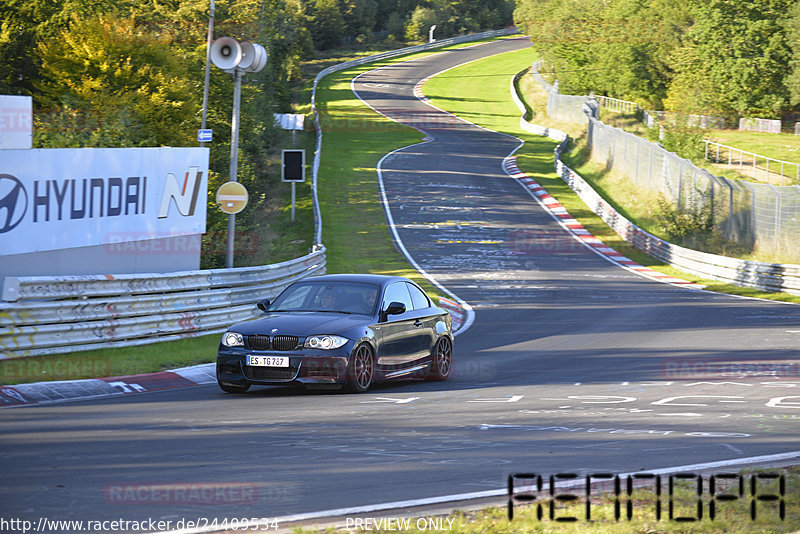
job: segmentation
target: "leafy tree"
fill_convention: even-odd
[[[405,38],[411,41],[422,40],[427,40],[429,34],[429,30],[432,25],[437,24],[440,19],[435,10],[429,7],[417,6],[412,13],[405,30]]]
[[[0,94],[16,94],[35,95],[34,83],[39,73],[39,64],[35,51],[38,40],[42,37],[52,36],[67,27],[74,16],[85,17],[107,12],[113,8],[115,4],[112,0],[68,0],[56,2],[49,0],[0,0],[0,63],[3,67],[0,71]]]
[[[404,17],[397,12],[392,12],[389,16],[386,25],[386,29],[388,32],[388,39],[393,40],[400,40],[404,36],[405,26],[406,23]]]
[[[747,115],[761,115],[778,116],[788,105],[789,90],[784,80],[791,55],[782,23],[792,4],[791,0],[712,0],[697,6],[697,20],[687,33],[684,45],[673,53],[676,75],[666,103],[671,110],[712,115],[722,115],[731,118]]]
[[[347,36],[352,37],[356,37],[362,41],[370,39],[374,28],[376,24],[377,4],[376,0],[340,0],[340,4],[345,24],[345,31]]]
[[[170,46],[170,37],[155,38],[137,29],[133,19],[119,19],[109,16],[96,16],[85,20],[75,19],[69,30],[63,30],[39,44],[37,51],[41,62],[41,78],[35,85],[39,91],[40,99],[52,108],[61,107],[92,118],[89,123],[97,123],[98,131],[84,141],[91,146],[133,146],[186,145],[190,140],[187,119],[194,119],[196,108],[185,65],[189,58],[178,55]]]
[[[791,70],[789,76],[785,79],[785,84],[789,89],[790,93],[789,97],[792,108],[797,110],[800,105],[800,3],[795,3],[790,9],[785,25],[787,44],[791,51],[791,58],[789,64]]]
[[[346,24],[337,0],[314,0],[309,9],[310,14],[309,21],[309,29],[315,48],[322,50],[333,48],[341,44],[346,28]]]

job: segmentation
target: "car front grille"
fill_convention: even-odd
[[[297,346],[299,341],[297,337],[293,336],[274,336],[272,339],[272,346],[273,350],[280,351],[289,351],[294,350]]]
[[[271,337],[266,335],[249,335],[247,341],[250,348],[254,350],[292,351],[298,348],[299,338],[295,336],[275,336]]]
[[[246,378],[254,380],[284,380],[288,381],[294,379],[297,373],[297,367],[283,368],[255,367],[245,366],[245,374]]]
[[[265,335],[249,335],[248,338],[248,343],[251,349],[258,350],[270,350],[270,337]]]

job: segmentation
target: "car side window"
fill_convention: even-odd
[[[416,286],[412,284],[406,283],[409,292],[411,297],[414,309],[417,310],[423,309],[431,307],[430,301],[423,291]]]
[[[387,287],[384,294],[384,297],[381,309],[386,310],[391,302],[399,302],[404,304],[407,310],[412,310],[414,309],[412,300],[406,287],[405,282],[395,282]]]

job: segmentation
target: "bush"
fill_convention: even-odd
[[[663,195],[659,195],[657,202],[656,216],[660,223],[661,229],[669,240],[682,240],[702,234],[707,234],[712,230],[713,222],[710,202],[704,202],[700,208],[694,211],[682,211],[673,206]]]

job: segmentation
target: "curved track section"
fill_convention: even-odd
[[[383,189],[397,235],[417,264],[476,309],[473,325],[456,339],[456,375],[445,383],[411,382],[379,386],[364,395],[306,393],[292,388],[264,388],[239,396],[221,394],[215,385],[81,402],[0,410],[0,467],[4,480],[0,492],[4,517],[89,520],[154,518],[175,521],[199,518],[274,517],[424,498],[501,490],[509,473],[626,472],[690,465],[736,465],[740,458],[796,452],[800,417],[800,379],[797,363],[800,334],[800,307],[686,290],[648,280],[609,263],[574,240],[503,169],[502,160],[519,145],[515,138],[463,123],[424,104],[412,94],[417,81],[460,63],[527,46],[526,40],[507,40],[439,54],[371,71],[353,82],[358,95],[381,113],[426,131],[430,141],[391,153],[382,163]],[[544,157],[551,158],[551,145],[543,145]]]

